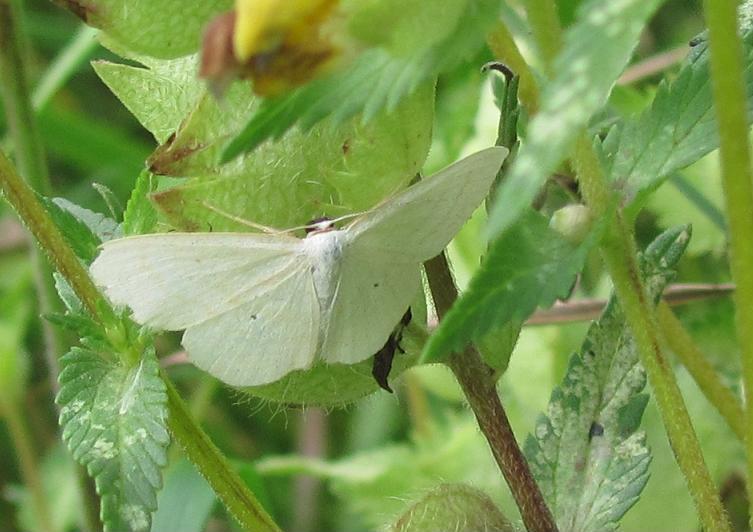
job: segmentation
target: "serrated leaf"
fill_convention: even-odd
[[[102,214],[82,207],[64,198],[53,198],[52,200],[56,205],[70,213],[87,227],[96,238],[100,242],[108,240],[122,236],[118,223],[114,220]]]
[[[215,15],[232,7],[232,0],[211,0],[200,2],[186,2],[182,0],[64,0],[88,25],[102,29],[105,38],[132,52],[160,58],[175,58],[195,52],[201,41],[201,34],[206,23]]]
[[[166,463],[169,437],[166,427],[166,397],[165,387],[158,374],[158,365],[153,349],[147,350],[140,361],[131,367],[107,358],[105,354],[75,347],[61,359],[60,391],[56,401],[61,406],[60,417],[64,440],[76,460],[86,468],[95,481],[97,490],[101,497],[101,517],[107,531],[149,531],[151,514],[156,508],[156,495],[162,483],[161,470]]]
[[[645,371],[640,364],[636,346],[617,301],[613,295],[600,319],[591,326],[579,353],[574,354],[562,383],[552,394],[546,416],[540,417],[533,432],[526,441],[525,452],[534,475],[561,531],[581,532],[615,530],[623,514],[635,503],[647,480],[650,455],[643,432],[636,432],[647,401],[647,396],[641,393],[646,383]],[[674,267],[688,244],[689,232],[685,226],[665,232],[658,237],[641,258],[641,271],[649,294],[656,302],[666,285],[674,276]]]
[[[673,82],[663,81],[659,86],[652,105],[640,115],[611,130],[604,144],[608,149],[609,177],[622,191],[625,201],[633,203],[627,207],[629,215],[635,216],[642,205],[642,198],[662,183],[665,178],[677,170],[687,166],[718,147],[719,141],[712,94],[708,49],[694,53]],[[753,101],[753,31],[747,31],[743,38],[745,55],[744,59],[748,101]],[[748,111],[748,121],[753,120],[753,106]]]
[[[92,65],[96,73],[125,106],[154,137],[159,143],[163,143],[177,129],[181,122],[194,106],[204,90],[204,84],[196,79],[197,73],[197,57],[193,55],[179,59],[160,61],[142,57],[136,58],[146,64],[144,68],[104,61],[94,61]]]
[[[228,161],[245,152],[253,150],[268,138],[279,138],[297,122],[304,131],[329,115],[336,124],[361,112],[366,123],[383,109],[393,110],[404,97],[417,89],[421,84],[434,78],[437,74],[448,71],[482,48],[487,30],[497,17],[500,3],[495,0],[470,0],[454,28],[442,39],[426,49],[420,47],[411,54],[394,55],[382,48],[375,48],[365,51],[348,67],[331,75],[317,79],[284,95],[266,100],[241,131],[227,146],[222,155],[222,161]]]
[[[543,88],[539,112],[529,124],[526,139],[506,178],[498,189],[490,216],[489,231],[491,235],[498,235],[517,220],[531,203],[540,188],[567,155],[575,140],[592,115],[604,105],[615,81],[629,60],[645,23],[660,4],[662,0],[618,0],[607,2],[600,0],[590,0],[579,7],[579,21],[565,32],[563,49],[556,59],[553,79]]]
[[[39,196],[46,209],[64,237],[75,253],[78,257],[87,263],[94,259],[97,253],[97,248],[100,243],[100,241],[96,235],[88,225],[67,208],[72,203],[65,201],[60,201],[60,198],[50,199],[45,197]]]
[[[157,222],[157,213],[149,198],[150,194],[156,190],[157,182],[157,178],[151,172],[144,170],[137,178],[135,186],[127,203],[123,218],[122,230],[123,234],[127,236],[147,233],[152,232]]]
[[[406,511],[388,530],[392,532],[435,532],[439,530],[451,530],[455,532],[513,532],[514,528],[490,498],[483,492],[470,486],[459,484],[442,484],[426,494]]]
[[[583,264],[588,252],[598,239],[599,230],[592,230],[592,234],[577,247],[570,244],[558,233],[550,229],[546,219],[531,209],[492,244],[482,264],[459,299],[443,319],[438,328],[430,338],[422,356],[422,362],[435,362],[454,351],[460,351],[469,343],[480,340],[493,330],[514,320],[522,322],[539,306],[549,306],[559,297],[566,296]],[[488,361],[496,367],[500,364],[496,361]]]

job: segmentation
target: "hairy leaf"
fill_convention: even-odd
[[[392,532],[435,532],[439,530],[451,530],[455,532],[513,532],[514,528],[488,496],[481,491],[463,484],[442,484],[426,494],[408,509],[388,530]]]
[[[496,19],[500,4],[494,0],[469,0],[452,30],[446,33],[445,37],[428,47],[414,47],[412,53],[405,50],[409,35],[422,35],[413,28],[395,38],[395,49],[371,48],[364,52],[348,67],[325,77],[320,78],[286,94],[266,100],[252,116],[243,129],[227,146],[221,157],[226,161],[255,148],[268,138],[279,138],[297,122],[305,131],[327,116],[332,116],[334,122],[341,122],[361,112],[366,123],[384,108],[393,110],[403,98],[413,92],[424,82],[431,80],[439,73],[448,71],[482,48],[487,30]],[[373,19],[368,23],[379,32],[380,26]],[[410,25],[398,24],[398,34],[400,29]],[[367,22],[369,17],[361,19]]]
[[[201,34],[205,25],[214,15],[231,8],[232,0],[210,0],[199,2],[186,2],[182,0],[59,0],[66,5],[88,24],[101,29],[106,39],[127,50],[137,53],[160,58],[173,58],[182,56],[196,51],[201,40]]]
[[[152,195],[157,207],[174,226],[185,230],[248,231],[248,227],[230,218],[227,214],[272,227],[285,228],[302,225],[322,215],[334,218],[346,214],[366,210],[406,185],[420,169],[428,151],[433,113],[433,86],[425,85],[404,101],[391,113],[383,113],[364,126],[354,119],[336,126],[329,121],[323,122],[307,132],[292,131],[277,142],[265,144],[253,153],[221,166],[216,159],[226,140],[257,103],[247,85],[234,84],[220,105],[209,93],[203,96],[171,141],[160,147],[150,158],[151,170],[157,174],[175,176],[193,176],[189,181]]]
[[[560,234],[549,228],[547,220],[533,211],[529,211],[492,244],[484,261],[464,292],[441,322],[439,327],[430,338],[422,356],[424,362],[436,361],[451,352],[461,350],[469,343],[480,340],[495,329],[515,320],[523,322],[538,306],[550,306],[557,298],[566,296],[583,264],[589,250],[595,243],[598,230],[576,247],[567,242]],[[500,366],[499,361],[488,361],[494,367]]]
[[[93,61],[94,70],[108,87],[148,131],[152,133],[158,142],[162,143],[177,129],[181,122],[193,107],[204,90],[203,84],[197,80],[197,57],[193,55],[178,59],[161,61],[143,57],[135,57],[144,64],[145,68],[103,61]]]
[[[101,517],[107,531],[149,531],[151,514],[156,508],[156,495],[162,483],[161,469],[167,462],[166,452],[169,440],[166,424],[166,394],[164,385],[158,374],[158,365],[153,349],[147,350],[139,362],[131,367],[107,358],[112,355],[75,347],[61,359],[60,391],[56,400],[61,407],[60,418],[64,440],[76,460],[86,468],[95,481],[97,490],[101,497]]]
[[[704,49],[691,54],[690,58],[675,80],[670,83],[665,80],[659,86],[652,105],[639,116],[612,129],[604,143],[609,163],[609,178],[621,189],[626,201],[634,203],[628,209],[634,216],[642,205],[641,199],[659,185],[673,172],[694,162],[718,147],[719,141],[712,94],[708,51],[702,43],[695,46]],[[747,31],[744,36],[747,85],[748,100],[753,101],[753,31]],[[753,107],[750,106],[748,120],[753,119]]]
[[[117,231],[116,225],[109,224],[103,215],[87,210],[61,198],[50,199],[39,196],[41,201],[57,226],[76,255],[87,263],[94,259],[97,253],[97,247],[101,241],[97,234],[97,230],[110,231]]]
[[[131,235],[142,234],[152,232],[157,222],[157,213],[148,196],[156,190],[157,177],[145,169],[138,177],[134,188],[128,201],[124,215],[122,227],[122,231],[124,235]]]
[[[526,139],[506,178],[498,190],[490,218],[490,233],[497,236],[521,217],[547,178],[567,155],[579,133],[586,125],[590,117],[603,106],[615,81],[626,65],[645,23],[662,0],[618,0],[607,2],[600,0],[590,0],[579,7],[579,21],[566,32],[564,48],[556,59],[553,79],[542,90],[541,110],[530,123]]]
[[[574,354],[562,383],[552,394],[546,415],[540,418],[533,433],[526,441],[525,452],[533,472],[562,532],[584,532],[616,529],[619,520],[636,501],[648,478],[650,453],[645,443],[645,434],[637,431],[648,397],[641,393],[646,383],[645,371],[640,364],[636,346],[614,295],[600,319],[591,326],[579,353]],[[689,231],[685,226],[670,230],[659,236],[642,257],[641,268],[649,295],[656,301],[666,285],[674,276],[674,269],[689,241]]]

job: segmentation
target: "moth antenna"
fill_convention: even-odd
[[[255,223],[227,212],[204,201],[202,201],[202,205],[206,208],[224,217],[241,224],[269,234],[280,234],[288,232],[290,230],[283,230],[283,231],[260,224]]]

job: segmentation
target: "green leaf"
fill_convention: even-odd
[[[708,50],[693,53],[674,81],[670,83],[665,80],[659,86],[652,105],[640,115],[612,129],[604,143],[610,164],[609,177],[621,190],[626,202],[632,203],[628,208],[629,215],[635,216],[642,206],[644,197],[662,183],[664,179],[677,170],[687,166],[718,147],[719,143],[715,113],[712,104],[711,85]],[[749,31],[744,35],[747,94],[748,100],[753,101],[753,31]],[[753,106],[747,119],[753,119]]]
[[[441,322],[439,327],[430,338],[422,356],[422,362],[438,361],[451,352],[462,350],[469,343],[481,340],[485,335],[513,320],[522,322],[539,306],[549,306],[559,297],[565,297],[571,289],[575,276],[581,269],[589,250],[596,242],[599,230],[592,230],[592,234],[577,247],[572,246],[558,233],[549,228],[547,220],[536,212],[528,210],[526,214],[507,230],[492,244],[484,261],[464,292]],[[488,361],[497,367],[500,361]]]
[[[182,0],[77,0],[68,3],[77,6],[76,13],[90,25],[102,29],[107,40],[136,53],[162,58],[173,58],[182,56],[196,51],[201,41],[201,34],[206,23],[215,15],[232,7],[232,0],[213,0],[201,2],[186,2]]]
[[[122,230],[123,234],[128,236],[152,232],[157,222],[157,213],[150,200],[150,194],[156,190],[157,178],[150,172],[144,169],[137,179],[136,184],[127,203],[123,218]]]
[[[97,248],[100,242],[94,231],[81,219],[68,208],[75,204],[59,198],[51,199],[42,196],[38,196],[46,208],[51,217],[77,256],[87,263],[92,261],[97,253]],[[79,207],[83,211],[95,215],[95,213]]]
[[[451,530],[455,532],[477,532],[482,531],[513,532],[514,528],[488,496],[484,492],[464,484],[442,484],[426,494],[398,519],[388,530],[392,532],[435,532],[439,530]]]
[[[164,175],[193,177],[184,183],[152,195],[158,209],[174,227],[185,230],[248,231],[248,227],[212,209],[206,205],[240,218],[272,227],[287,228],[302,225],[319,216],[335,217],[368,209],[406,185],[420,169],[428,151],[433,113],[433,87],[425,84],[390,113],[382,113],[365,126],[354,119],[336,126],[330,121],[323,122],[307,132],[291,131],[277,142],[264,144],[254,153],[221,166],[216,160],[225,141],[257,104],[247,84],[237,83],[229,89],[221,105],[208,92],[203,96],[171,141],[160,147],[150,158],[151,171]]]
[[[533,432],[526,441],[525,452],[535,476],[562,532],[593,532],[614,529],[625,512],[635,503],[647,480],[650,457],[643,432],[636,432],[648,399],[642,392],[646,382],[645,372],[639,361],[637,348],[617,301],[613,295],[600,319],[591,326],[579,353],[574,354],[562,383],[552,394],[546,416],[539,419]],[[650,296],[657,301],[666,285],[674,276],[674,268],[686,248],[690,231],[684,226],[666,232],[658,237],[641,258],[641,270]]]
[[[557,168],[592,115],[604,105],[615,81],[629,60],[645,23],[660,4],[662,0],[624,0],[609,2],[590,0],[579,7],[579,21],[565,32],[563,49],[556,59],[553,79],[543,88],[540,111],[529,124],[526,139],[506,178],[499,187],[490,216],[489,234],[498,235],[522,216],[546,180]]]
[[[152,513],[156,509],[157,493],[162,484],[161,469],[166,463],[166,452],[169,440],[166,424],[167,408],[165,387],[158,374],[158,364],[153,349],[147,350],[140,361],[131,367],[109,359],[110,355],[75,347],[61,359],[60,391],[56,401],[61,406],[60,417],[64,440],[76,460],[86,468],[95,481],[97,490],[101,497],[101,515],[106,531],[149,531]]]
[[[268,138],[279,138],[297,122],[304,131],[331,114],[335,124],[362,112],[366,123],[383,109],[393,110],[403,98],[440,73],[449,71],[461,62],[482,49],[487,31],[497,18],[500,3],[495,0],[469,0],[454,27],[445,37],[427,48],[417,48],[410,54],[391,53],[383,48],[373,48],[364,52],[347,68],[313,81],[284,95],[265,100],[257,112],[253,114],[243,129],[227,146],[222,154],[222,161],[228,161],[245,152],[253,150]],[[395,45],[402,50],[405,43]],[[372,28],[380,29],[371,20]],[[421,35],[412,29],[412,36]],[[404,37],[394,37],[399,41]],[[409,25],[401,24],[407,29]]]
[[[91,64],[101,79],[146,129],[151,132],[159,143],[163,143],[177,129],[181,122],[194,106],[204,90],[204,85],[196,79],[197,73],[197,57],[193,55],[173,60],[158,60],[142,57],[135,58],[144,64],[145,68],[103,61],[96,61]]]

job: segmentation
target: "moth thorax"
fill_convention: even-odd
[[[343,243],[344,231],[338,230],[326,230],[328,231],[310,233],[303,241],[305,252],[309,259],[315,289],[322,311],[326,312],[330,307],[336,291],[339,278],[343,249]]]

